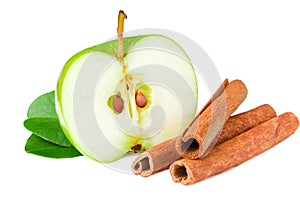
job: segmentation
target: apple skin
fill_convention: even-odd
[[[74,118],[74,101],[73,97],[74,89],[77,80],[77,74],[80,73],[81,67],[89,55],[97,53],[104,54],[117,60],[116,55],[118,44],[117,40],[113,40],[83,50],[71,57],[65,65],[60,75],[55,93],[56,99],[56,109],[59,119],[59,121],[66,136],[75,148],[84,155],[96,161],[105,163],[112,162],[122,157],[134,147],[137,145],[142,144],[142,150],[145,150],[157,144],[178,135],[177,131],[172,132],[172,125],[169,126],[167,136],[149,138],[137,137],[129,133],[125,134],[121,131],[116,130],[112,122],[102,123],[102,126],[106,126],[104,133],[104,138],[101,136],[102,143],[95,144],[89,141],[97,137],[96,133],[89,136],[85,132],[91,131],[87,129],[83,131],[78,131],[78,126],[76,120]],[[144,35],[125,38],[123,40],[125,60],[128,64],[129,70],[131,67],[130,63],[140,62],[127,55],[131,54],[131,50],[143,41],[147,41],[151,43],[151,39],[154,38],[172,43],[172,48],[179,52],[184,57],[189,61],[188,57],[180,46],[174,41],[164,36],[152,34],[154,35]],[[179,123],[183,120],[185,125],[188,125],[194,117],[196,111],[198,94],[197,93],[197,83],[195,73],[192,64],[186,64],[190,65],[186,71],[186,78],[193,89],[195,101],[190,105],[185,105],[185,107],[190,107],[190,111],[187,117],[178,121],[174,120],[174,124]],[[111,111],[103,106],[105,99],[109,99],[109,95],[105,89],[105,92],[98,92],[97,101],[102,102],[100,106],[96,105],[98,112],[96,115]],[[122,67],[119,63],[120,67],[115,67],[113,74],[106,80],[112,80],[111,87],[115,88],[118,82],[124,75]],[[134,111],[139,114],[150,115],[142,108],[138,108]],[[107,120],[105,116],[102,116],[100,121]],[[130,106],[125,106],[123,110],[130,109]],[[155,104],[155,100],[152,99],[148,101]],[[168,102],[163,102],[164,106],[168,106]],[[150,104],[144,107],[148,110]],[[113,148],[109,145],[106,144],[110,142]],[[161,61],[165,60],[162,55]],[[108,131],[110,127],[112,130]]]

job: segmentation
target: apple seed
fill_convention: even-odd
[[[114,109],[117,113],[121,113],[124,107],[124,104],[122,98],[118,95],[114,95],[113,100],[113,105]]]
[[[136,91],[135,98],[136,104],[139,108],[143,108],[145,107],[147,103],[147,99],[146,98],[143,94],[142,92],[138,91]]]

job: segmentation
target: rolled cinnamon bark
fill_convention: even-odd
[[[182,135],[179,136],[176,142],[176,149],[179,155],[183,157],[191,159],[195,159],[203,157],[207,155],[217,142],[219,136],[220,136],[222,129],[224,125],[231,115],[245,99],[247,95],[247,89],[245,85],[242,81],[238,80],[234,80],[228,84],[223,92],[201,113],[197,117],[185,131]]]
[[[134,174],[144,176],[142,177],[147,177],[153,174],[164,170],[169,168],[170,165],[175,161],[181,158],[179,154],[177,152],[175,148],[175,146],[176,138],[171,139],[170,139],[155,146],[145,151],[138,156],[134,161],[132,165],[132,170]]]
[[[271,148],[291,135],[295,132],[299,125],[298,118],[292,113],[289,112],[273,118],[264,123],[261,124],[219,145],[215,146],[213,150],[204,158],[195,160],[183,159],[174,162],[170,167],[170,172],[174,182],[179,182],[185,185],[193,184],[213,175],[218,174],[238,165],[250,159]]]
[[[139,155],[135,160],[132,165],[132,171],[136,174],[146,177],[163,170],[168,169],[171,164],[177,160],[181,158],[177,152],[175,148],[176,138],[166,141],[151,148]],[[225,124],[222,131],[217,143],[218,144],[222,143],[268,120],[276,116],[274,109],[269,105],[265,104],[258,107],[231,117],[229,119]]]
[[[276,117],[276,113],[274,109],[268,104],[264,104],[248,111],[235,115],[230,117],[225,124],[219,137],[216,145],[224,142],[256,126],[273,118],[274,117]]]

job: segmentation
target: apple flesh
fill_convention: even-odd
[[[168,139],[175,137],[183,131],[194,118],[197,106],[197,83],[194,69],[188,57],[184,51],[176,42],[169,38],[161,35],[142,35],[123,39],[124,45],[124,59],[121,63],[116,56],[118,42],[115,40],[85,49],[75,55],[65,64],[58,81],[56,92],[56,108],[63,131],[75,148],[87,157],[100,162],[111,162],[120,158],[130,151],[136,152],[145,150]],[[171,89],[165,86],[168,82],[168,74],[170,70],[179,75],[183,79],[192,91],[192,95],[187,95],[186,100],[179,100]],[[156,78],[163,75],[166,83],[157,84]],[[165,69],[167,74],[161,74],[160,68]],[[154,72],[150,68],[159,69]]]

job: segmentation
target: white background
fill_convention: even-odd
[[[192,186],[185,186],[173,183],[168,171],[146,178],[119,173],[84,157],[59,160],[48,159],[24,153],[24,145],[30,133],[24,129],[22,124],[25,119],[28,106],[39,95],[54,89],[61,69],[68,58],[82,49],[102,42],[115,35],[118,9],[124,9],[128,16],[125,26],[126,31],[141,28],[161,28],[173,30],[188,36],[204,48],[214,62],[222,78],[240,79],[245,82],[249,90],[249,95],[237,112],[244,111],[264,103],[270,103],[279,114],[290,110],[300,117],[299,77],[300,57],[300,6],[297,1],[284,0],[280,1],[232,1],[164,1],[160,0],[142,1],[98,1],[56,1],[12,0],[0,2],[0,85],[1,89],[0,120],[1,127],[0,140],[1,159],[0,164],[0,199],[69,199],[73,198],[92,199],[157,199],[163,196],[174,199],[200,198],[205,199],[299,199],[300,171],[299,153],[300,130],[279,145],[259,156],[225,173],[212,177]]]

